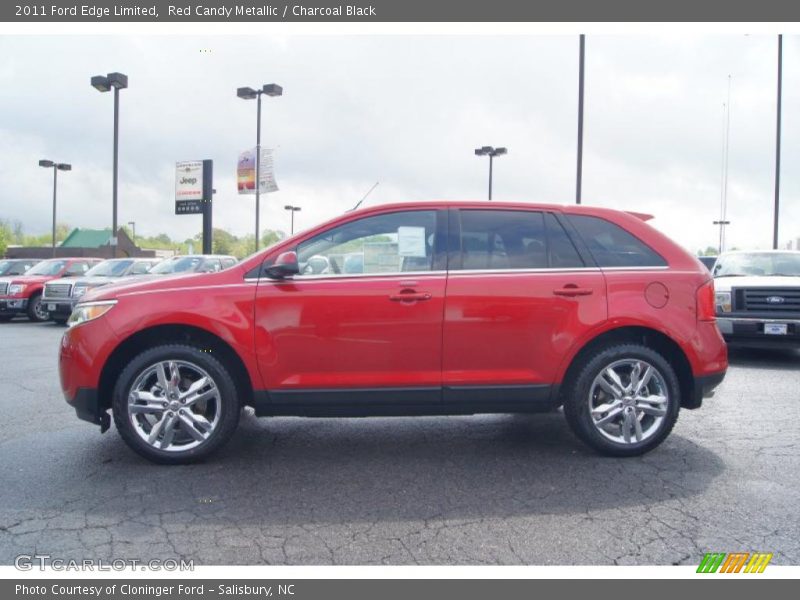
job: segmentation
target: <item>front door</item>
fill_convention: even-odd
[[[365,402],[381,405],[439,402],[441,396],[442,324],[446,279],[439,246],[445,242],[437,232],[446,217],[446,211],[415,210],[380,213],[351,221],[300,242],[296,249],[301,273],[287,280],[259,279],[256,304],[256,349],[261,372],[273,404],[329,406]]]

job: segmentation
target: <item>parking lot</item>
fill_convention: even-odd
[[[184,558],[207,564],[698,564],[705,552],[773,551],[773,564],[800,564],[800,441],[800,353],[733,352],[727,380],[700,411],[683,411],[670,438],[656,451],[637,459],[608,459],[592,453],[573,438],[561,414],[323,420],[295,418],[258,419],[245,414],[232,441],[208,463],[182,467],[155,466],[127,449],[113,429],[101,436],[98,428],[78,420],[60,393],[56,362],[62,326],[16,321],[0,325],[0,564],[12,564],[16,555],[38,552],[65,559],[102,558]]]

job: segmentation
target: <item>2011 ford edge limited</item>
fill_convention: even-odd
[[[716,326],[713,281],[699,261],[646,223],[647,216],[589,207],[474,202],[464,203],[431,202],[388,205],[352,212],[275,245],[223,271],[105,287],[88,293],[72,314],[60,348],[60,374],[64,395],[80,417],[108,429],[111,410],[118,431],[130,447],[151,461],[182,464],[208,456],[232,436],[244,404],[254,407],[256,415],[347,416],[438,415],[551,411],[562,404],[569,425],[581,440],[601,453],[618,456],[640,455],[656,447],[669,435],[681,408],[696,409],[722,380],[727,368],[726,346]]]

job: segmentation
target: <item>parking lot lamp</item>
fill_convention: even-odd
[[[494,157],[501,156],[507,154],[507,148],[501,147],[496,148],[489,146],[483,146],[483,147],[475,149],[474,153],[478,156],[489,156],[489,176],[488,195],[488,199],[492,201],[493,164]]]
[[[109,92],[113,87],[114,93],[114,125],[113,148],[113,180],[112,203],[112,236],[111,240],[112,250],[112,257],[117,257],[117,217],[118,195],[118,149],[119,127],[119,90],[124,89],[128,87],[128,77],[124,74],[115,72],[110,73],[105,76],[100,75],[91,77],[91,86],[101,92]]]
[[[59,170],[64,171],[70,171],[72,167],[70,164],[64,163],[55,163],[54,161],[46,160],[40,160],[38,164],[40,167],[51,168],[53,169],[53,198],[52,221],[52,254],[54,258],[56,255],[56,215],[57,193],[57,174]]]
[[[291,226],[290,235],[293,235],[294,229],[294,213],[303,209],[298,206],[289,205],[285,205],[285,210],[290,211],[291,215]]]
[[[260,160],[261,138],[261,96],[266,95],[271,97],[282,96],[282,87],[273,83],[263,85],[261,89],[257,90],[249,87],[242,87],[237,89],[237,96],[242,99],[248,100],[253,99],[257,99],[257,123],[256,140],[255,193],[255,250],[258,251],[259,247],[259,231],[260,227],[259,223],[260,209]]]

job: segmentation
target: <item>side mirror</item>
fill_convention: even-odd
[[[299,273],[299,267],[296,252],[292,251],[280,253],[275,260],[274,264],[266,268],[265,272],[267,276],[273,279],[283,279],[295,275]]]

